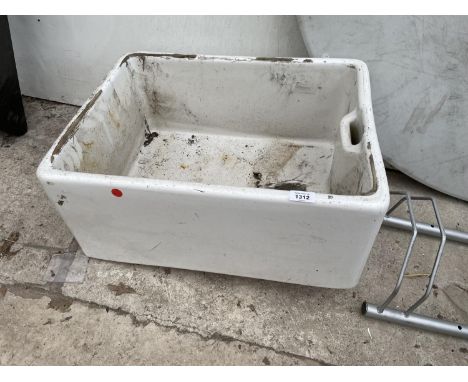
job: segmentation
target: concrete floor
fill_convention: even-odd
[[[386,227],[380,230],[359,286],[350,290],[332,290],[182,270],[114,263],[90,259],[85,280],[79,284],[46,282],[46,269],[52,257],[67,250],[74,239],[34,178],[38,163],[75,112],[76,107],[29,98],[24,98],[29,130],[24,137],[10,137],[0,133],[0,364],[53,364],[68,365],[99,364],[204,364],[299,365],[353,364],[368,365],[468,365],[468,342],[458,339],[366,319],[360,313],[361,301],[381,302],[393,287],[410,235]],[[432,296],[418,311],[425,314],[468,323],[468,250],[466,246],[448,243]],[[391,189],[403,189],[436,196],[446,227],[468,231],[468,204],[435,192],[397,172],[388,171]],[[424,274],[430,270],[438,245],[436,239],[422,238],[416,242],[414,259],[410,262],[409,273]],[[424,277],[408,277],[393,305],[407,307],[422,293],[425,283]],[[427,205],[417,203],[417,217],[430,223],[434,220]]]

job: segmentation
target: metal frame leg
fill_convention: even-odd
[[[412,231],[411,221],[387,215],[385,216],[383,221],[383,225],[408,231]],[[447,240],[458,242],[462,244],[468,244],[468,233],[455,230],[445,229],[446,236]],[[438,228],[433,225],[426,224],[424,223],[416,222],[416,226],[419,234],[427,235],[434,237],[440,237],[440,232]]]
[[[458,323],[438,319],[414,313],[414,310],[420,306],[430,295],[443,253],[447,238],[461,242],[468,242],[468,234],[460,232],[456,235],[448,236],[443,226],[435,199],[431,197],[419,196],[411,197],[408,192],[395,191],[390,194],[403,195],[388,211],[385,217],[384,221],[391,222],[390,226],[412,231],[412,235],[400,272],[397,282],[393,290],[386,300],[380,305],[373,304],[365,302],[362,305],[362,312],[365,316],[394,323],[468,339],[468,325],[462,325]],[[418,300],[405,311],[388,308],[388,306],[398,293],[402,284],[408,264],[413,252],[413,248],[418,232],[420,228],[426,234],[440,238],[440,243],[425,292]],[[437,221],[437,227],[430,226],[415,222],[412,204],[412,200],[426,200],[431,202]],[[395,224],[395,220],[389,215],[405,201],[407,203],[410,220],[399,219],[404,224]]]
[[[408,208],[409,215],[413,233],[408,247],[398,279],[393,291],[392,292],[381,306],[378,307],[378,312],[382,313],[384,310],[396,296],[398,293],[402,284],[407,267],[412,254],[413,247],[417,236],[417,229],[413,212],[411,200],[411,196],[407,193],[398,192],[394,192],[394,194],[400,194],[405,195],[392,207],[391,207],[387,213],[387,215],[393,212],[402,202],[406,200]]]

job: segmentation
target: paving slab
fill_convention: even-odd
[[[45,272],[50,261],[52,255],[49,250],[26,247],[17,244],[12,247],[8,253],[2,252],[0,255],[0,283],[6,284],[27,283],[42,285],[46,282],[44,278]]]
[[[52,300],[37,290],[25,292],[15,288],[0,298],[0,320],[3,328],[0,332],[0,365],[181,365],[201,365],[205,364],[218,365],[314,365],[312,360],[292,358],[257,346],[234,341],[230,342],[204,339],[194,334],[181,333],[152,323],[141,324],[127,315],[101,307],[75,302],[67,307],[50,304]]]

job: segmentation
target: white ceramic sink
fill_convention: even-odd
[[[374,125],[368,72],[365,64],[357,60],[329,59],[222,57],[133,52],[122,58],[94,94],[78,112],[40,164],[37,174],[48,195],[88,256],[107,260],[190,269],[325,287],[348,288],[357,284],[389,202],[388,187]]]

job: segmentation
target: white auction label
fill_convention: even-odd
[[[289,192],[289,200],[292,201],[310,203],[315,202],[315,197],[316,197],[315,193],[311,192],[294,191],[292,190],[290,191]]]

